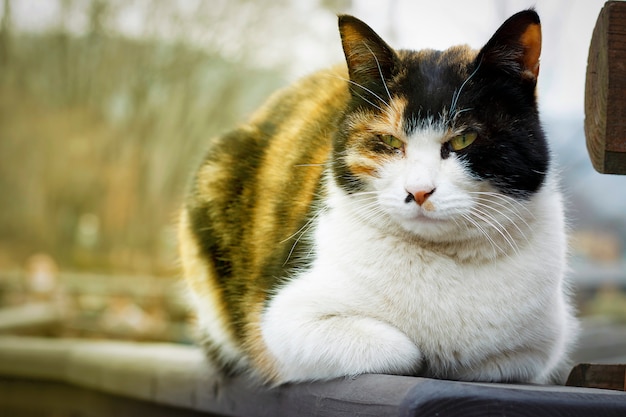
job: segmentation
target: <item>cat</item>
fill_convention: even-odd
[[[197,318],[198,333],[208,355],[227,373],[247,372],[269,384],[319,380],[370,373],[384,373],[469,381],[561,383],[569,366],[568,357],[578,329],[564,276],[566,268],[566,235],[563,204],[537,108],[536,87],[541,46],[541,28],[538,14],[531,8],[509,17],[479,52],[461,45],[444,50],[394,50],[363,21],[348,15],[339,15],[339,32],[347,64],[319,71],[274,94],[244,125],[213,140],[194,178],[179,221],[179,246],[184,275]]]

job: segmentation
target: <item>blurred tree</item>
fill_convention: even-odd
[[[8,64],[10,50],[10,46],[11,38],[10,40],[11,28],[11,19],[12,15],[11,10],[11,4],[10,0],[3,0],[3,14],[0,20],[0,77]]]
[[[170,230],[187,181],[210,137],[232,126],[282,82],[281,70],[255,70],[251,49],[262,47],[267,30],[284,18],[286,0],[264,7],[251,0],[200,2],[187,9],[177,7],[178,3],[151,1],[142,2],[61,0],[56,27],[41,35],[15,32],[11,24],[11,2],[6,0],[0,31],[0,49],[7,52],[10,39],[15,45],[9,62],[2,54],[4,76],[0,81],[0,193],[4,201],[0,216],[0,250],[19,260],[34,252],[49,252],[65,267],[146,272],[171,272],[173,253]],[[141,39],[120,36],[120,17],[138,4],[145,15]],[[82,12],[88,23],[83,35],[75,35],[73,19]]]

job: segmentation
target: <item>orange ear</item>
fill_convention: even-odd
[[[524,71],[528,71],[536,78],[538,77],[540,64],[539,59],[541,51],[542,37],[540,24],[530,24],[520,38],[521,43],[524,49],[522,59]]]
[[[354,82],[364,86],[371,82],[383,82],[391,76],[395,66],[396,60],[396,55],[392,48],[387,45],[370,27],[360,20],[352,16],[346,15],[339,15],[339,27],[344,53],[349,71],[350,79]]]
[[[519,75],[524,79],[536,82],[539,72],[539,61],[542,40],[540,20],[535,10],[527,10],[517,13],[506,20],[482,49],[478,56],[482,64],[493,65],[506,72]]]

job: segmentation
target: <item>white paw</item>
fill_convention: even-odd
[[[278,369],[276,371],[281,377],[281,382],[325,379],[369,373],[414,374],[419,368],[421,361],[421,353],[415,344],[404,334],[396,328],[384,322],[368,317],[329,315],[303,321],[284,318],[280,321],[267,320],[263,326],[263,335],[268,348],[276,359]]]

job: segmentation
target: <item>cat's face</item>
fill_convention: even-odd
[[[454,47],[444,51],[394,51],[362,22],[350,17],[340,18],[340,28],[349,71],[352,98],[341,129],[335,138],[333,166],[335,177],[341,188],[354,199],[364,217],[379,220],[380,224],[397,226],[406,231],[434,240],[449,239],[461,228],[483,232],[485,228],[506,229],[507,224],[522,220],[521,206],[542,187],[549,165],[549,151],[538,118],[535,93],[541,35],[537,14],[526,10],[507,20],[480,52],[475,52],[466,47]]]

